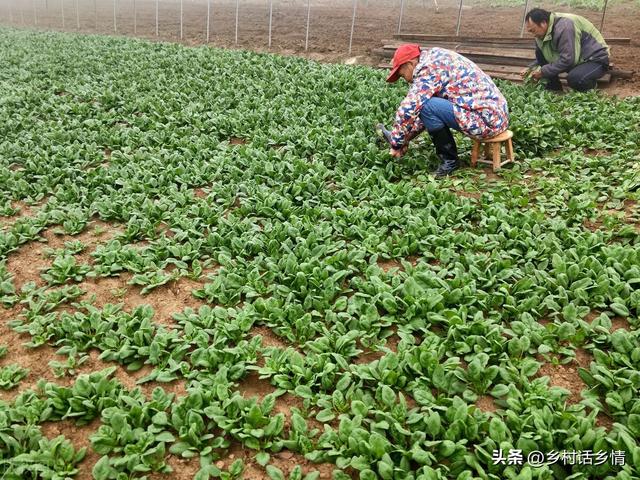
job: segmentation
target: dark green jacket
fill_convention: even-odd
[[[586,62],[597,62],[605,64],[609,64],[609,49],[602,35],[589,20],[577,15],[562,13],[551,13],[547,33],[543,39],[535,39],[538,50],[549,64],[542,66],[542,75],[546,78],[554,77],[563,72],[567,72],[577,65]]]

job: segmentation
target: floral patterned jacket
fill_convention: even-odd
[[[401,148],[425,128],[419,117],[422,106],[432,97],[440,97],[452,102],[455,117],[461,131],[470,137],[479,138],[488,138],[498,135],[508,128],[508,109],[506,100],[489,76],[469,60],[455,52],[440,48],[430,48],[422,51],[417,65],[414,71],[413,82],[405,98],[398,108],[391,134],[391,143],[394,148]]]

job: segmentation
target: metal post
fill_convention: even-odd
[[[308,49],[309,26],[310,22],[310,0],[307,0],[307,18],[306,27],[305,46],[305,51],[309,50]]]
[[[399,35],[401,32],[401,28],[403,15],[404,7],[404,0],[401,0],[400,3],[400,7],[399,20],[397,34]]]
[[[239,11],[239,0],[236,0],[236,8],[235,27],[235,43],[237,46],[238,42],[238,31]]]
[[[269,5],[269,22],[268,43],[268,47],[271,48],[272,40],[272,20],[273,4],[273,0],[270,0]]]
[[[114,32],[117,33],[117,0],[113,0],[113,18]]]
[[[600,32],[603,33],[604,24],[606,11],[608,2],[608,0],[605,0],[603,8],[601,23],[600,28]]]
[[[75,0],[76,18],[77,30],[80,30],[80,26],[79,9],[79,1],[77,0]]]
[[[460,0],[458,14],[456,30],[456,36],[459,36],[460,26],[461,22],[462,10],[463,4],[463,0]]]
[[[354,0],[353,5],[353,11],[351,29],[349,43],[349,48],[348,52],[350,56],[352,49],[352,44],[354,31],[356,15],[357,5],[358,0]]]
[[[183,37],[183,0],[180,0],[180,38],[182,41]]]
[[[525,3],[523,15],[520,35],[521,39],[524,35],[525,23],[526,16],[528,9],[529,4],[529,0],[526,0]]]
[[[156,0],[155,7],[155,33],[157,38],[159,34],[159,20],[158,22],[159,16],[159,0]]]
[[[133,7],[134,25],[134,35],[138,34],[137,33],[137,9],[136,0],[133,0]]]
[[[210,39],[210,14],[211,0],[207,0],[207,8],[206,33],[206,42],[209,43]]]
[[[65,29],[65,22],[64,5],[64,0],[61,0],[61,10],[62,24],[62,28]]]

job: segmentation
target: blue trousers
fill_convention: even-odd
[[[419,116],[425,127],[428,132],[433,132],[448,127],[459,131],[460,129],[455,117],[452,103],[445,99],[437,97],[431,97],[422,107]]]

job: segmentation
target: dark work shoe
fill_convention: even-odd
[[[447,159],[443,161],[434,174],[435,178],[442,178],[449,175],[459,168],[459,165],[457,159]]]
[[[391,133],[383,124],[379,123],[375,127],[378,138],[382,141],[386,142],[387,144],[391,144]]]

